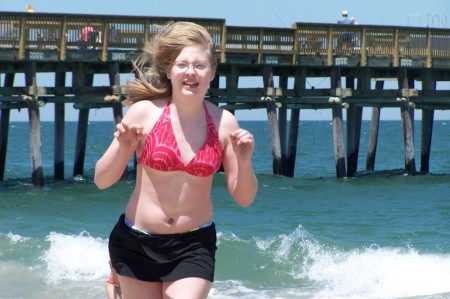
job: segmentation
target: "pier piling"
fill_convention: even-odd
[[[113,62],[109,64],[109,81],[111,86],[114,87],[120,88],[120,74],[119,63],[117,62]],[[115,126],[121,122],[123,118],[123,114],[122,105],[120,101],[119,102],[120,96],[121,95],[117,96],[114,96],[113,101],[114,101],[112,105],[113,114],[114,122]],[[120,180],[127,180],[128,170],[128,166],[126,166],[121,176]]]
[[[278,126],[277,113],[277,109],[275,99],[272,97],[266,97],[266,108],[269,128],[270,138],[272,146],[273,168],[273,174],[278,175],[282,175],[283,173],[281,150],[280,135],[280,131]],[[263,76],[264,88],[267,90],[269,87],[274,88],[272,67],[269,65],[263,67]]]
[[[6,159],[7,149],[9,134],[9,128],[10,114],[11,108],[2,108],[0,111],[0,181],[3,181],[6,165]],[[12,87],[14,84],[15,73],[6,73],[4,81],[4,87]]]
[[[399,87],[402,91],[399,99],[400,103],[401,116],[403,136],[405,149],[405,168],[408,175],[413,176],[416,174],[415,160],[414,153],[414,143],[413,120],[409,97],[409,87],[407,73],[406,69],[400,68],[398,77]]]
[[[55,102],[55,113],[54,111],[55,118],[54,122],[55,124],[54,135],[55,133],[54,144],[54,180],[63,180],[64,178],[65,161],[64,157],[65,141],[65,102]],[[64,94],[59,92],[58,87],[65,87],[66,73],[64,72],[56,72],[55,75],[55,96],[64,96]]]
[[[372,171],[374,170],[377,147],[379,128],[381,107],[376,106],[372,107],[371,121],[368,148],[366,164],[366,171]],[[384,87],[384,80],[377,80],[375,83],[375,90],[381,91]]]
[[[26,101],[28,106],[29,121],[30,129],[30,147],[31,159],[32,177],[32,181],[33,185],[38,186],[44,186],[44,177],[42,163],[41,142],[40,119],[40,114],[39,107],[36,95],[37,91],[36,76],[36,62],[31,61],[26,64],[25,78],[26,84],[29,90],[29,94]],[[30,95],[30,90],[33,92]]]
[[[354,103],[350,103],[347,112],[347,177],[354,177],[357,170],[359,150],[360,139],[360,135],[362,122],[362,109],[364,108],[358,106]],[[346,88],[355,89],[355,81],[354,77],[346,77]],[[358,89],[361,89],[361,80],[358,80]]]
[[[85,155],[86,147],[87,143],[88,125],[90,108],[82,107],[79,111],[76,146],[75,153],[73,176],[75,177],[79,176],[83,176]],[[77,72],[73,76],[73,86],[82,87],[92,87],[94,75],[90,73],[85,73],[84,65],[80,64]],[[82,88],[81,87],[78,92],[82,96]]]
[[[333,101],[331,105],[332,111],[333,137],[334,150],[335,156],[335,160],[336,174],[337,178],[342,178],[347,176],[346,171],[344,152],[343,122],[342,105],[342,97],[335,97],[340,99],[337,101]],[[341,71],[339,67],[337,67],[332,69],[331,80],[331,88],[335,90],[341,89]]]

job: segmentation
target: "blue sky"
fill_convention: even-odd
[[[31,4],[35,12],[103,14],[141,16],[159,16],[220,18],[225,19],[227,25],[240,26],[289,27],[296,22],[335,23],[340,17],[342,11],[347,9],[350,17],[355,17],[359,24],[414,26],[450,27],[450,0],[401,0],[395,1],[389,0],[374,0],[370,1],[356,0],[339,1],[333,0],[312,1],[292,0],[229,0],[225,1],[217,0],[194,0],[188,1],[172,0],[166,1],[112,0],[72,0],[66,1],[44,0],[0,0],[0,11],[26,11],[26,5]],[[302,110],[300,119],[332,119],[330,110],[318,111]],[[265,110],[259,110],[237,112],[238,119],[266,119]],[[107,120],[112,119],[112,112],[108,109],[99,109],[102,111],[91,111],[90,120]],[[399,119],[400,112],[396,109],[383,109],[381,115],[382,119]],[[48,105],[41,110],[41,120],[53,120],[53,114],[52,105]],[[26,111],[19,112],[13,111],[11,115],[11,120],[28,120]],[[319,88],[328,88],[328,79],[309,83]],[[77,112],[67,108],[66,115],[67,120],[77,120]],[[49,86],[45,79],[38,77],[37,86]],[[436,118],[449,118],[447,113],[436,112]],[[365,109],[364,118],[370,120],[370,109]],[[16,78],[16,85],[20,84],[21,78]],[[105,84],[97,83],[99,85],[108,85],[107,80]],[[448,84],[444,83],[445,90]],[[417,118],[421,117],[418,112]]]

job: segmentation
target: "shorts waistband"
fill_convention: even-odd
[[[141,233],[147,235],[152,235],[152,233],[141,229],[132,224],[130,220],[128,220],[124,215],[124,222],[127,227],[136,232]],[[199,226],[194,228],[188,231],[184,232],[183,232],[180,234],[192,232],[209,227],[209,226],[213,225],[213,221],[211,221]]]

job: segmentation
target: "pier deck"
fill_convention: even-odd
[[[122,101],[127,97],[119,75],[132,72],[131,60],[137,57],[145,44],[164,25],[171,21],[193,21],[206,27],[214,38],[219,63],[216,77],[212,82],[207,96],[209,100],[231,111],[243,109],[266,109],[271,134],[274,174],[293,176],[300,109],[331,109],[332,113],[336,175],[340,177],[354,176],[356,171],[362,111],[363,107],[372,107],[372,133],[368,155],[367,170],[373,170],[374,166],[380,109],[384,107],[398,107],[401,114],[404,133],[406,173],[416,175],[412,130],[415,110],[422,110],[422,147],[420,172],[428,172],[434,110],[450,110],[450,90],[436,90],[437,83],[450,81],[450,29],[390,26],[325,24],[319,23],[294,23],[291,28],[246,27],[228,26],[224,19],[150,17],[0,12],[0,92],[0,181],[5,169],[10,110],[25,108],[29,110],[33,182],[37,185],[43,184],[40,149],[39,108],[43,105],[55,104],[55,178],[62,179],[64,143],[64,103],[72,103],[79,112],[79,126],[77,140],[77,151],[74,163],[74,175],[82,175],[88,123],[89,109],[112,108],[114,121],[119,122],[122,117]],[[331,88],[307,88],[307,78],[329,78]],[[52,73],[55,77],[55,86],[42,86],[36,79],[38,73]],[[262,85],[247,88],[240,87],[239,80],[245,77],[260,77]],[[109,86],[93,86],[93,77],[100,74],[109,74]],[[343,111],[347,113],[347,145],[344,153]],[[21,73],[25,74],[26,86],[14,86],[14,78]],[[385,80],[394,80],[398,82],[396,89],[384,89]],[[92,28],[86,39],[82,38],[83,28],[87,25]],[[72,74],[72,84],[66,87],[66,76]],[[287,129],[287,114],[290,110],[290,127]]]

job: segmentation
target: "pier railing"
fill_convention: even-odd
[[[449,90],[437,90],[437,81],[450,81],[450,29],[395,26],[350,25],[296,22],[289,28],[227,26],[223,19],[65,14],[0,12],[0,76],[4,76],[0,88],[0,182],[5,168],[10,110],[28,108],[30,124],[30,145],[33,185],[43,185],[39,115],[41,104],[54,103],[55,110],[55,179],[63,179],[64,145],[64,108],[66,103],[74,103],[74,108],[79,110],[76,154],[73,176],[82,175],[90,109],[112,108],[114,122],[119,123],[122,118],[122,100],[126,98],[126,90],[120,81],[120,74],[132,72],[131,60],[141,53],[144,46],[165,25],[171,21],[190,21],[203,25],[211,34],[215,42],[219,63],[215,78],[211,81],[207,99],[231,111],[246,109],[266,109],[271,137],[274,174],[293,176],[295,161],[300,109],[332,109],[335,164],[337,177],[354,176],[357,169],[357,161],[363,107],[372,107],[372,126],[366,170],[373,170],[381,107],[399,107],[401,114],[405,153],[405,170],[410,176],[416,173],[415,166],[413,128],[414,111],[422,108],[421,172],[428,172],[434,109],[450,110]],[[37,73],[54,72],[55,85],[44,87],[37,84]],[[246,76],[261,76],[263,86],[245,87],[239,86],[239,79]],[[330,88],[308,88],[309,77],[329,77]],[[94,86],[94,77],[98,74],[108,74],[110,86]],[[343,118],[344,108],[347,115],[347,167],[345,164]],[[14,86],[15,75],[25,73],[25,87]],[[384,80],[397,80],[398,89],[384,89]],[[287,110],[292,111],[287,134]],[[415,81],[421,81],[421,90],[416,89]],[[66,76],[70,72],[72,83],[67,83]],[[276,87],[274,77],[279,79]]]
[[[294,23],[291,28],[247,27],[227,26],[224,19],[165,17],[144,17],[96,15],[0,12],[0,60],[71,61],[128,61],[142,49],[145,43],[164,25],[171,21],[187,20],[198,23],[206,27],[214,38],[221,63],[281,64],[286,65],[393,66],[437,68],[450,68],[450,29],[389,26],[327,24],[317,23]]]

